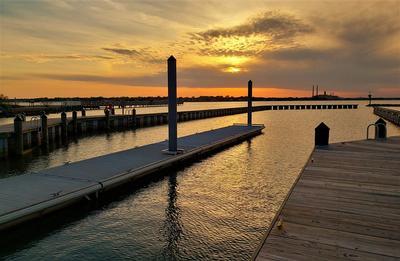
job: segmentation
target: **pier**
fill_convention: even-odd
[[[400,260],[400,137],[392,137],[387,139],[383,139],[346,142],[316,147],[274,219],[263,241],[253,257],[254,260],[332,260],[340,259],[363,260]]]
[[[0,158],[10,155],[21,155],[30,151],[34,148],[40,146],[47,146],[48,143],[60,143],[64,141],[69,137],[76,137],[83,134],[126,129],[147,127],[168,124],[168,113],[136,114],[135,109],[126,110],[127,114],[115,114],[92,116],[86,116],[85,111],[81,111],[82,116],[76,116],[76,119],[68,117],[63,125],[61,117],[57,119],[44,119],[38,116],[21,122],[21,133],[15,133],[15,124],[9,124],[0,126]],[[249,113],[248,107],[239,107],[235,108],[230,108],[214,109],[191,111],[183,111],[177,112],[177,121],[181,122],[209,118],[240,114]],[[296,105],[274,105],[252,106],[252,112],[271,110],[338,110],[359,109],[357,104],[300,104]],[[18,144],[23,144],[23,146],[15,146]],[[46,130],[42,127],[46,125]]]
[[[379,107],[374,107],[374,114],[383,118],[389,121],[398,126],[400,126],[400,111],[396,110]]]

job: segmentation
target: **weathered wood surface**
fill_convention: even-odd
[[[0,179],[0,230],[8,227],[29,218],[39,216],[53,208],[96,193],[100,193],[104,190],[138,178],[158,170],[196,157],[200,154],[208,152],[247,138],[260,134],[264,126],[260,125],[249,126],[245,125],[234,125],[231,126],[182,137],[178,139],[178,148],[185,150],[182,154],[174,155],[167,154],[162,151],[168,148],[167,142],[165,141],[127,150],[44,170],[36,173]]]
[[[259,260],[341,260],[345,259],[356,260],[400,260],[400,137],[392,137],[384,141],[369,140],[334,144],[324,148],[316,148],[272,224],[254,259]]]

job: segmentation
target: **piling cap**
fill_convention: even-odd
[[[252,84],[252,80],[249,80],[248,83],[251,84]]]
[[[42,111],[40,117],[43,118],[47,118],[47,116],[45,112],[46,111]]]
[[[316,129],[320,130],[327,129],[325,130],[330,130],[330,128],[323,122],[322,122],[314,129],[318,130]]]
[[[374,123],[377,124],[382,124],[386,125],[386,121],[385,121],[381,118],[380,118]]]
[[[176,61],[176,59],[172,54],[168,59],[168,61]]]

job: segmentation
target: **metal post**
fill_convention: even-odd
[[[48,121],[47,116],[44,111],[43,111],[40,117],[41,117],[41,144],[45,147],[47,146],[49,142],[48,133]]]
[[[177,152],[177,96],[177,86],[176,63],[176,59],[171,55],[168,60],[168,119],[169,141],[169,145],[168,150],[171,152]]]
[[[252,82],[250,79],[248,82],[248,124],[249,126],[252,125]]]
[[[18,155],[23,155],[24,148],[23,139],[23,119],[21,115],[17,115],[14,120],[14,126],[15,144],[15,153]]]

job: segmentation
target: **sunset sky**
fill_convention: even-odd
[[[247,79],[254,80],[254,96],[276,97],[281,96],[310,96],[312,84],[318,84],[321,91],[325,90],[345,97],[366,96],[370,90],[374,96],[400,97],[400,1],[241,1],[229,0],[202,1],[198,0],[186,1],[133,1],[99,0],[85,1],[49,0],[0,0],[0,92],[10,97],[101,96],[166,96],[166,60],[171,54],[177,58],[178,74],[178,96],[220,95],[245,96]]]

